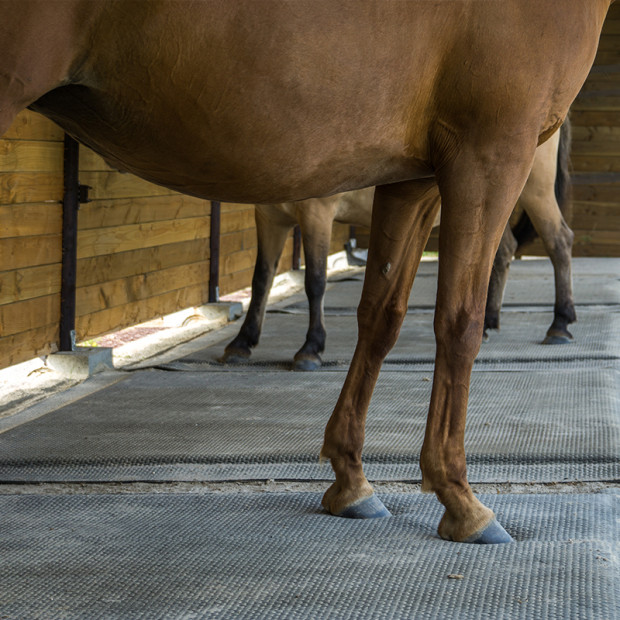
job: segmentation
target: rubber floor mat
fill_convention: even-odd
[[[503,300],[504,309],[513,306],[546,306],[552,309],[555,302],[554,272],[549,260],[512,261]],[[573,295],[576,305],[620,305],[620,260],[610,261],[573,261]],[[437,288],[437,262],[423,262],[416,276],[409,300],[409,308],[434,308]],[[325,309],[355,309],[359,303],[362,289],[363,274],[358,274],[351,278],[341,278],[337,285],[329,287],[325,296]],[[297,308],[307,309],[307,301],[296,296],[291,305]]]
[[[393,517],[369,521],[339,519],[320,512],[320,494],[238,494],[177,495],[171,494],[128,495],[0,496],[0,549],[0,613],[4,618],[87,620],[118,618],[158,619],[163,618],[225,619],[290,618],[461,620],[492,618],[563,620],[581,618],[614,620],[619,617],[620,573],[619,569],[618,494],[482,496],[517,542],[489,547],[443,542],[434,533],[442,511],[434,497],[418,495],[382,495]]]
[[[111,386],[55,409],[49,399],[50,412],[0,433],[0,479],[6,481],[151,480],[332,479],[331,467],[317,463],[325,425],[338,398],[342,383],[342,373],[191,373],[140,371]],[[583,370],[509,373],[501,372],[475,373],[472,380],[466,441],[471,482],[598,480],[620,480],[620,374],[614,370]],[[364,459],[368,476],[373,479],[420,480],[419,459],[431,389],[431,375],[423,372],[385,372],[380,376],[369,412]]]
[[[493,364],[507,369],[525,364],[586,362],[594,365],[598,359],[604,363],[620,358],[620,307],[615,309],[580,309],[577,323],[570,327],[575,341],[564,345],[541,345],[553,317],[551,312],[506,312],[502,315],[500,332],[492,331],[488,342],[483,343],[476,361],[476,368]],[[266,318],[260,342],[252,353],[250,365],[267,366],[290,370],[294,355],[303,344],[308,326],[306,316],[269,313]],[[435,342],[432,313],[414,313],[406,316],[397,342],[386,358],[386,364],[423,364],[427,367],[433,367],[435,355]],[[326,368],[346,369],[353,355],[357,340],[357,324],[352,315],[346,313],[340,316],[327,314],[325,322],[327,334],[326,348],[322,358]],[[178,360],[182,364],[196,364],[196,370],[202,365],[221,367],[218,361],[232,337],[228,337],[220,342]]]

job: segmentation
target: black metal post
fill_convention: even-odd
[[[349,230],[349,240],[354,239],[356,239],[356,228],[354,225],[350,225]]]
[[[75,343],[76,287],[77,261],[77,223],[79,204],[79,183],[78,178],[79,156],[79,143],[69,136],[65,134],[64,143],[64,186],[62,218],[62,256],[61,279],[61,297],[59,346],[61,351],[70,351],[74,349]]]
[[[209,303],[214,303],[219,302],[219,273],[220,251],[221,208],[220,202],[216,201],[211,201],[210,232],[210,256],[209,279]]]
[[[301,267],[301,232],[300,227],[296,225],[293,231],[293,245],[292,270],[299,270]]]

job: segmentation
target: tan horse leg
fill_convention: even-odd
[[[555,175],[559,132],[546,143],[539,147],[532,172],[521,195],[520,201],[542,241],[554,267],[555,287],[556,296],[553,322],[546,334],[544,344],[564,344],[572,341],[573,337],[567,329],[568,325],[576,320],[572,288],[571,259],[574,234],[565,221],[556,199],[555,190]]]
[[[423,180],[378,187],[375,193],[368,260],[363,290],[358,312],[358,342],[341,395],[326,428],[321,457],[330,459],[337,479],[325,494],[322,503],[326,510],[336,515],[360,518],[368,518],[390,515],[376,497],[363,472],[361,458],[364,439],[365,419],[369,403],[383,360],[397,339],[406,312],[411,285],[439,206],[438,190],[434,181]]]
[[[297,210],[297,218],[300,226],[305,259],[305,289],[309,305],[309,325],[304,344],[294,356],[294,370],[315,370],[321,366],[320,354],[325,348],[326,333],[324,323],[323,305],[326,283],[327,258],[330,246],[336,201],[315,201],[309,200],[300,205]]]
[[[576,317],[572,292],[571,259],[573,234],[564,219],[556,197],[555,187],[558,170],[558,150],[560,138],[560,130],[545,143],[537,149],[532,169],[519,200],[520,204],[530,219],[537,233],[541,238],[554,267],[555,285],[555,303],[554,320],[543,342],[547,344],[564,344],[572,341],[572,336],[566,326],[575,321]],[[485,318],[485,338],[487,329],[499,329],[499,317],[503,295],[510,265],[518,244],[509,226],[507,225],[494,261],[489,287]]]
[[[252,293],[250,305],[243,324],[237,336],[226,346],[225,351],[220,361],[226,363],[240,363],[245,362],[251,357],[251,349],[258,344],[264,318],[268,297],[276,271],[278,262],[290,230],[295,224],[295,220],[282,213],[267,206],[257,205],[255,213],[258,246],[256,263],[252,283]]]
[[[486,543],[510,542],[511,538],[496,521],[492,511],[483,505],[473,494],[467,480],[464,440],[469,385],[473,363],[481,345],[486,297],[492,262],[508,218],[527,176],[532,160],[525,157],[506,162],[505,153],[519,153],[519,144],[513,143],[503,150],[495,146],[486,151],[465,149],[440,173],[438,181],[442,197],[442,219],[440,231],[438,293],[435,317],[436,353],[434,380],[425,437],[420,460],[423,477],[423,491],[434,491],[446,510],[438,529],[441,537],[456,541]]]

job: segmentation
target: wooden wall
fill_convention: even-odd
[[[80,183],[91,186],[91,202],[81,205],[78,216],[78,260],[76,306],[76,331],[78,341],[93,337],[154,318],[181,308],[198,305],[206,302],[208,294],[210,202],[181,195],[109,168],[102,159],[86,148],[80,147]]]
[[[61,222],[62,217],[61,204],[63,189],[62,167],[63,163],[63,134],[52,122],[32,113],[24,113],[19,115],[0,143],[0,368],[53,351],[58,341],[60,298]]]
[[[178,194],[112,169],[97,155],[85,147],[80,147],[80,183],[90,186],[91,202],[81,205],[78,215],[78,253],[76,307],[76,334],[78,342],[95,337],[208,301],[210,202]],[[0,368],[55,351],[59,340],[62,202],[63,132],[50,122],[31,111],[19,115],[0,144]],[[221,225],[220,294],[225,295],[250,285],[256,256],[256,238],[253,205],[222,204]],[[286,271],[292,267],[292,234],[284,249],[278,272]],[[339,252],[348,234],[348,227],[340,226],[334,234],[333,245]]]
[[[572,157],[573,173],[573,219],[571,225],[575,233],[573,256],[620,256],[620,4],[611,7],[604,27],[594,67],[579,96],[572,107],[573,139]]]

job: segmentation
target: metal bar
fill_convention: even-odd
[[[292,268],[294,270],[299,270],[301,267],[301,232],[300,227],[296,225],[293,231],[293,245]]]
[[[209,303],[214,303],[219,302],[219,274],[220,252],[221,207],[220,201],[211,201],[210,234],[210,256],[209,279],[209,295],[208,299]]]
[[[69,136],[65,134],[64,143],[64,156],[63,165],[64,187],[62,217],[62,255],[61,278],[61,298],[59,340],[60,351],[72,351],[75,346],[76,285],[77,261],[77,226],[79,203],[79,183],[78,178],[79,156],[79,143]]]

